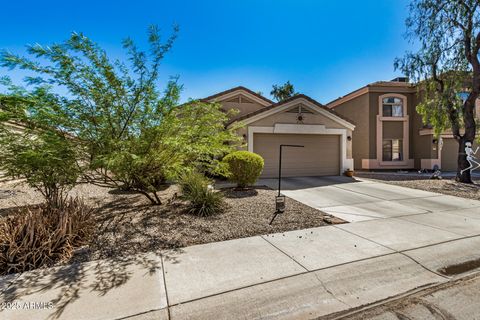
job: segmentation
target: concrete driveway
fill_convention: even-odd
[[[387,218],[395,218],[406,217],[414,215],[445,211],[445,212],[463,210],[479,207],[480,201],[471,200],[414,189],[359,179],[340,176],[330,177],[299,177],[282,179],[282,194],[312,207],[333,215],[349,222],[353,222]],[[258,183],[277,189],[278,185],[278,179],[262,179]],[[475,210],[470,215],[478,216]]]

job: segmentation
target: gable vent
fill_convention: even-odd
[[[240,96],[241,102],[242,103],[254,103],[253,101],[243,96]]]
[[[237,103],[240,103],[240,96],[236,96],[236,97],[230,99],[225,102]]]
[[[314,113],[307,108],[301,105],[299,105],[295,107],[291,109],[285,112],[291,113],[302,114],[312,114]]]

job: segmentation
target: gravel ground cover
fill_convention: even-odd
[[[478,178],[474,179],[474,184],[467,184],[456,182],[453,177],[445,178],[440,180],[430,179],[430,174],[417,175],[407,174],[392,174],[384,173],[386,174],[362,172],[357,172],[356,176],[360,178],[364,178],[390,184],[433,192],[476,200],[480,200],[480,182]]]
[[[231,188],[221,189],[225,195],[226,207],[224,213],[212,217],[202,218],[187,214],[186,205],[177,195],[179,191],[175,184],[160,192],[164,204],[152,207],[142,195],[88,184],[80,184],[71,191],[72,196],[79,196],[96,209],[97,230],[92,244],[77,251],[70,262],[92,260],[110,257],[126,256],[137,253],[165,249],[179,248],[192,245],[306,228],[322,226],[334,223],[343,223],[343,221],[291,199],[286,199],[287,210],[284,214],[277,217],[272,226],[268,224],[274,212],[274,199],[276,191],[260,187],[251,190],[237,191]],[[34,204],[43,201],[39,194],[24,184],[12,183],[2,183],[0,187],[0,217],[10,214],[15,207]]]

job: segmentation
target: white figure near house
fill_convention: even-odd
[[[475,151],[473,151],[471,142],[466,142],[465,144],[465,148],[466,158],[470,165],[470,166],[460,171],[460,174],[463,174],[464,171],[468,170],[472,171],[478,169],[480,166],[480,164],[475,156],[475,155],[478,151],[480,147],[477,147]],[[474,168],[474,164],[476,165]]]

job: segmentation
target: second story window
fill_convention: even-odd
[[[383,106],[382,111],[383,109],[383,117],[402,117],[404,116],[403,107],[403,101],[401,98],[393,97],[388,97],[382,99]]]

